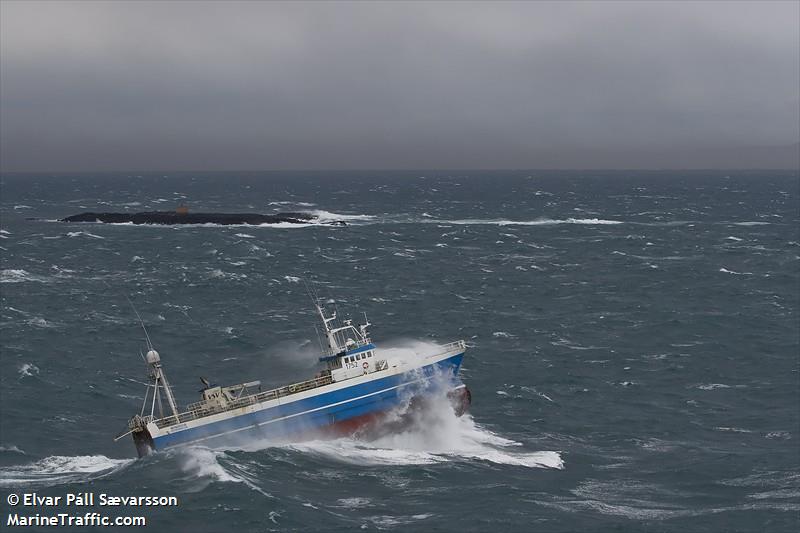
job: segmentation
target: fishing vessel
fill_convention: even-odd
[[[214,386],[202,377],[204,387],[200,401],[189,404],[182,412],[178,407],[164,369],[160,355],[154,348],[146,331],[148,351],[144,358],[147,364],[149,381],[141,411],[129,420],[127,430],[117,436],[115,441],[131,434],[140,458],[154,451],[188,445],[219,446],[234,445],[260,439],[283,441],[351,433],[371,422],[380,422],[382,416],[401,406],[424,404],[425,400],[436,395],[446,395],[457,415],[463,414],[470,404],[471,394],[458,375],[467,344],[462,339],[442,346],[433,353],[411,357],[395,356],[372,343],[367,330],[371,325],[364,314],[365,324],[354,325],[351,319],[338,320],[336,311],[329,313],[316,297],[314,301],[327,345],[319,359],[325,368],[311,379],[264,391],[259,380],[228,386]]]

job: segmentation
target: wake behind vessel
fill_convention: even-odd
[[[277,440],[294,440],[323,434],[352,432],[397,407],[445,392],[459,417],[468,408],[471,398],[470,392],[457,376],[467,346],[462,339],[440,347],[437,352],[412,358],[391,357],[373,344],[367,332],[370,322],[356,326],[349,320],[338,321],[335,310],[330,316],[316,299],[315,306],[322,323],[328,348],[318,360],[326,365],[314,378],[261,392],[260,380],[224,387],[211,385],[205,380],[201,400],[188,405],[184,411],[179,410],[163,368],[160,356],[148,341],[146,360],[150,380],[141,411],[129,420],[127,431],[117,436],[115,441],[131,433],[140,457],[153,451],[194,444],[214,447],[257,439]]]

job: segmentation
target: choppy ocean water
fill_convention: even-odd
[[[8,493],[29,491],[54,495],[88,490],[116,495],[178,495],[180,508],[145,511],[152,531],[308,531],[390,530],[409,531],[795,531],[800,514],[800,398],[798,302],[800,295],[800,197],[797,172],[520,172],[241,174],[3,176],[1,211],[2,372],[0,376],[0,493],[5,521]],[[408,431],[374,440],[345,439],[222,450],[192,448],[136,460],[131,441],[111,442],[142,402],[144,374],[138,353],[144,344],[139,326],[124,297],[128,294],[142,314],[182,406],[197,399],[201,374],[223,384],[256,379],[277,385],[315,372],[315,321],[300,278],[310,278],[343,309],[369,314],[376,343],[402,350],[464,338],[469,345],[462,373],[473,394],[472,413],[460,419],[436,409]],[[57,223],[55,219],[83,211],[171,209],[184,201],[194,211],[245,211],[306,210],[349,221],[348,227],[151,227]]]

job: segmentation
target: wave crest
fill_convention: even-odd
[[[50,486],[71,483],[82,483],[109,475],[124,468],[135,460],[131,459],[112,459],[102,455],[93,455],[91,456],[51,456],[31,463],[0,468],[0,487],[39,486]]]

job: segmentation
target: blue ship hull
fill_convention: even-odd
[[[432,377],[441,376],[452,386],[459,383],[457,375],[464,355],[462,352],[432,364],[406,372],[376,379],[329,391],[320,389],[319,394],[294,400],[289,395],[281,404],[230,417],[225,419],[182,428],[176,426],[169,434],[147,436],[152,440],[148,443],[154,450],[162,450],[178,446],[195,444],[213,447],[256,439],[282,440],[322,431],[333,426],[343,425],[378,415],[402,404],[412,397],[425,396],[441,381]]]

